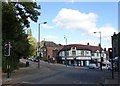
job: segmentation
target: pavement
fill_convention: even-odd
[[[13,71],[10,76],[10,78],[7,78],[7,74],[6,73],[2,73],[2,84],[8,84],[13,83],[11,84],[15,83],[21,79],[21,78],[29,76],[37,72],[41,74],[48,72],[49,72],[49,69],[41,66],[40,67],[38,70],[37,66],[33,66],[31,65],[28,67],[23,67],[18,70]],[[119,79],[115,77],[114,79],[105,79],[105,82],[103,83],[108,84],[119,84],[120,85],[119,81],[117,80]],[[56,63],[53,65],[62,65],[60,64],[56,64]],[[43,62],[45,61],[41,61],[41,65]],[[81,68],[79,67],[74,67],[77,68]]]
[[[18,83],[18,82],[20,79],[34,74],[37,73],[43,74],[44,73],[49,72],[49,69],[47,68],[45,68],[41,66],[40,65],[39,70],[37,65],[35,66],[30,65],[29,67],[25,67],[19,68],[19,69],[12,72],[9,79],[8,77],[7,79],[7,73],[2,73],[2,84],[12,84],[10,83],[14,84]],[[42,65],[42,62],[41,63]],[[37,63],[36,62],[36,64],[37,64]]]
[[[119,84],[119,86],[120,86],[120,82],[118,78],[118,72],[114,72],[114,78],[110,77],[112,78],[106,78],[104,83],[107,84]]]

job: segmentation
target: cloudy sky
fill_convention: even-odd
[[[33,35],[37,40],[38,38],[38,24],[39,23],[43,23],[45,21],[48,23],[46,24],[41,24],[40,28],[41,30],[40,40],[52,41],[58,44],[64,44],[66,43],[64,37],[68,38],[67,39],[67,44],[85,44],[85,46],[88,42],[92,45],[98,45],[99,42],[100,44],[100,34],[99,32],[101,32],[101,44],[103,48],[106,48],[111,47],[111,37],[115,31],[117,34],[118,28],[118,3],[116,2],[76,2],[72,1],[74,2],[37,2],[40,6],[41,4],[41,10],[38,10],[41,12],[41,16],[39,17],[38,23],[35,23],[33,22],[31,22],[31,26]],[[94,34],[93,32],[97,32],[99,33]]]

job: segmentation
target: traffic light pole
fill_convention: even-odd
[[[11,48],[11,45],[10,42],[7,44],[5,44],[5,49],[4,47],[5,51],[4,53],[6,53],[3,55],[7,57],[7,78],[11,77],[10,76],[10,67],[11,67],[9,62],[10,54],[11,50],[10,52]]]
[[[10,65],[9,60],[10,56],[7,57],[8,62],[7,67],[7,78],[11,77],[10,76]]]
[[[114,61],[113,62],[114,54],[115,49],[113,47],[112,49],[112,80],[114,77],[114,69],[113,65]]]
[[[112,80],[114,78],[114,74],[113,63],[113,57],[112,59]]]
[[[112,80],[114,77],[114,69],[113,65],[114,61],[113,62],[114,55],[115,51],[114,53],[115,49],[116,48],[109,48],[108,51],[109,55],[109,59],[111,59],[112,67],[111,74],[112,72]]]
[[[102,62],[101,51],[102,51],[101,48],[101,32],[93,32],[95,33],[99,33],[100,35],[100,47],[99,45],[100,49],[99,48],[100,52],[100,61],[101,59],[100,64],[100,70],[102,70]]]

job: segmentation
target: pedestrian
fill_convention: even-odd
[[[50,63],[50,56],[48,54],[48,63]]]
[[[55,63],[55,58],[53,58],[53,63]]]

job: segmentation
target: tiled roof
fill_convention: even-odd
[[[54,43],[55,42],[49,41],[42,41],[41,43],[41,47],[43,45],[47,47],[57,47],[62,46],[62,45]],[[39,43],[38,42],[38,44],[39,44]]]
[[[61,51],[70,50],[72,46],[73,47],[76,47],[77,50],[91,50],[92,52],[96,52],[96,50],[100,50],[100,47],[98,46],[85,45],[79,44],[70,44],[68,45],[64,45],[64,46],[61,50]]]
[[[58,45],[53,42],[47,41],[45,43],[46,48],[47,47],[58,47]]]

